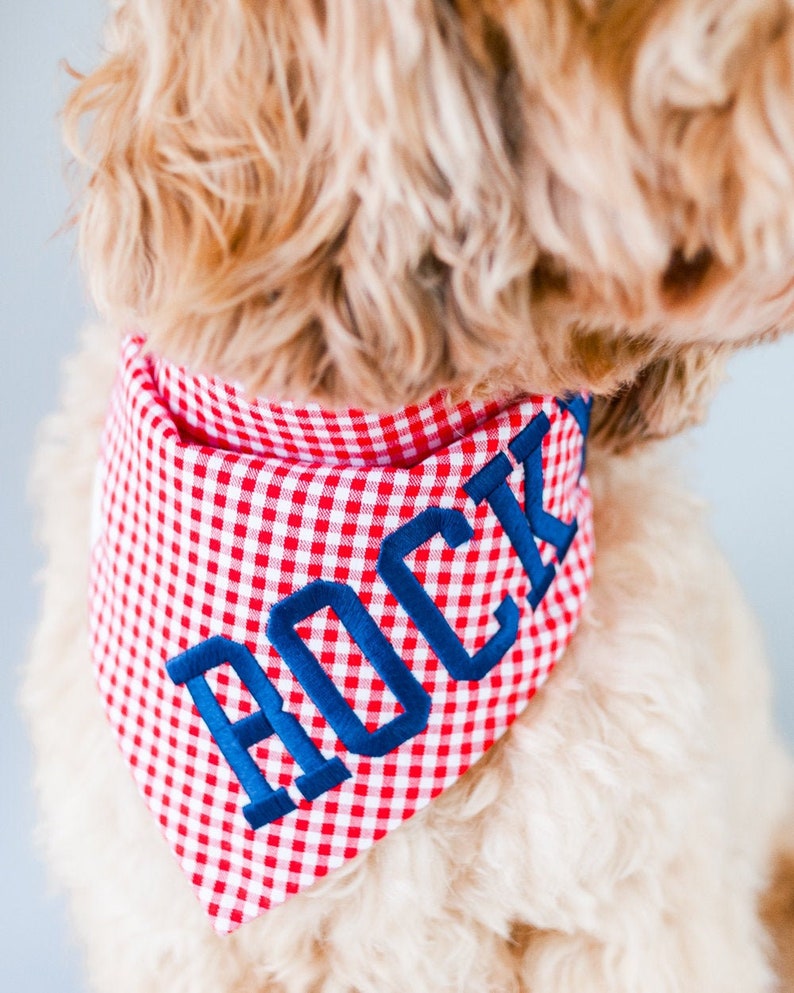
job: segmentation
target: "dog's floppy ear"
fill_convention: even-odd
[[[677,351],[656,357],[641,369],[634,380],[625,384],[612,396],[596,397],[593,410],[592,439],[600,447],[617,452],[625,452],[645,442],[669,437],[703,420],[710,400],[724,378],[725,362],[732,349],[728,346],[705,343],[680,347]]]
[[[115,6],[106,61],[78,85],[65,110],[69,144],[87,170],[88,183],[80,208],[80,244],[92,294],[101,313],[113,323],[135,323],[144,329],[151,348],[190,367],[242,382],[252,393],[380,409],[399,406],[447,386],[470,385],[515,362],[516,352],[534,357],[527,279],[536,258],[535,243],[523,214],[520,183],[495,116],[492,80],[471,60],[447,0],[370,0],[362,4],[308,0],[234,0],[199,6],[189,0],[124,0]]]

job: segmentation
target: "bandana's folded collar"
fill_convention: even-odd
[[[585,399],[527,398],[509,405],[471,402],[452,407],[443,395],[386,416],[250,401],[235,387],[148,357],[140,338],[126,340],[104,435],[98,485],[91,586],[91,637],[96,676],[110,723],[141,792],[218,931],[227,932],[276,905],[374,843],[454,782],[502,735],[546,678],[573,635],[590,582],[593,552],[591,503],[583,463],[589,410]]]

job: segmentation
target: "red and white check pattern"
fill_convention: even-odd
[[[92,565],[91,634],[95,670],[107,715],[139,788],[218,931],[228,932],[312,883],[395,828],[463,774],[504,732],[545,679],[573,635],[590,582],[593,552],[591,504],[586,478],[580,474],[583,441],[574,417],[549,398],[530,398],[507,406],[470,402],[450,408],[443,396],[386,416],[247,400],[241,389],[147,356],[141,339],[126,340],[103,441]],[[350,755],[264,636],[271,606],[317,578],[349,584],[433,700],[427,729],[382,758]],[[294,714],[327,758],[337,753],[353,775],[340,786],[308,803],[292,784],[301,771],[275,735],[251,748],[252,756],[272,787],[285,786],[299,809],[254,832],[241,812],[248,799],[198,713],[186,686],[174,686],[164,670],[166,661],[216,634],[248,645]],[[566,522],[576,515],[580,527],[550,589],[534,613],[526,600],[529,581],[488,502],[475,508],[460,485],[507,445],[542,408],[552,423],[543,445],[546,509]],[[518,641],[480,682],[454,682],[375,571],[381,540],[430,505],[458,508],[474,528],[474,539],[454,550],[436,535],[405,560],[471,653],[497,630],[493,611],[509,593],[521,610]],[[301,624],[297,630],[367,727],[374,730],[399,712],[399,706],[331,611],[325,609]],[[231,722],[258,708],[227,664],[206,676]],[[523,471],[517,466],[508,482],[523,505]],[[545,562],[555,551],[540,543]]]

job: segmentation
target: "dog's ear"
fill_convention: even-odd
[[[92,73],[82,77],[67,101],[63,114],[66,143],[88,176],[77,205],[81,256],[91,294],[100,312],[111,324],[134,324],[144,329],[153,347],[210,367],[268,304],[278,299],[280,277],[289,272],[293,287],[304,280],[306,256],[319,251],[341,222],[331,202],[307,218],[322,181],[322,170],[312,168],[322,139],[310,109],[319,105],[320,65],[324,57],[320,5],[308,0],[250,2],[239,0],[197,5],[190,0],[118,0],[107,25],[106,57]]]
[[[703,420],[710,401],[725,375],[725,362],[732,349],[724,345],[701,344],[683,346],[673,353],[658,356],[642,367],[635,379],[625,384],[614,394],[595,398],[590,436],[597,446],[616,452],[625,452],[645,442],[669,437]]]

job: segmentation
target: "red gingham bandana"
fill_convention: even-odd
[[[366,849],[460,777],[502,735],[547,677],[573,635],[589,585],[593,559],[592,508],[583,462],[589,407],[583,398],[528,397],[508,404],[467,402],[454,406],[442,395],[391,414],[337,413],[249,399],[235,385],[193,374],[147,354],[141,338],[126,339],[104,435],[96,495],[91,584],[91,641],[96,676],[109,721],[141,793],[218,932],[230,932]]]

